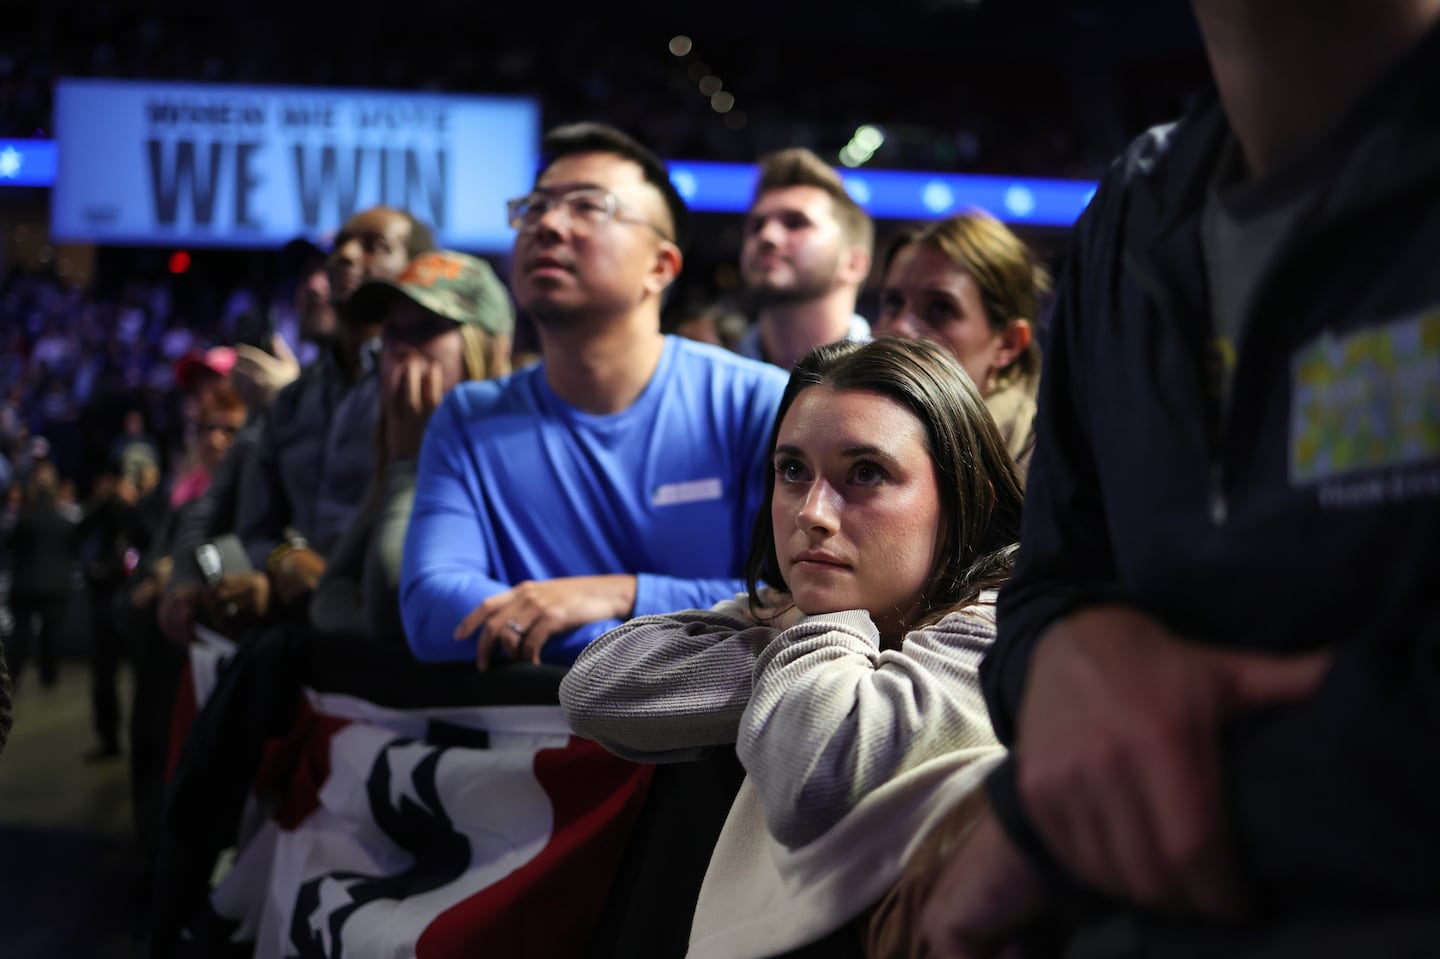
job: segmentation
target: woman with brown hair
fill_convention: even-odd
[[[796,366],[780,406],[770,444],[774,476],[757,520],[748,567],[750,591],[713,608],[633,619],[588,646],[561,685],[561,701],[573,729],[623,757],[642,762],[681,762],[733,744],[747,774],[710,860],[690,933],[690,956],[854,955],[862,950],[862,918],[899,878],[905,861],[941,818],[972,795],[1001,754],[980,695],[977,668],[994,635],[996,590],[1008,578],[1020,527],[1022,492],[1015,466],[976,388],[949,353],[934,344],[885,338],[864,345],[846,342],[816,348]]]
[[[1034,421],[1041,360],[1034,332],[1042,298],[1050,291],[1049,275],[1035,261],[1028,247],[1000,221],[982,212],[957,215],[908,231],[892,242],[883,263],[879,314],[875,327],[876,334],[928,340],[944,346],[958,359],[979,390],[1024,478],[1034,443]]]

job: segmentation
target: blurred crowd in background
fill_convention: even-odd
[[[549,29],[534,11],[508,10],[502,25],[492,13],[443,2],[394,21],[363,9],[331,19],[288,15],[277,3],[197,9],[159,2],[140,12],[104,2],[75,19],[65,5],[12,11],[16,26],[0,39],[0,137],[46,136],[51,127],[52,85],[60,77],[116,77],[514,94],[538,97],[546,126],[604,115],[665,157],[750,162],[768,150],[804,145],[832,161],[860,123],[883,124],[887,139],[869,163],[876,167],[1094,178],[1135,129],[1179,114],[1206,82],[1192,23],[1173,11],[1139,14],[1105,3],[1065,6],[1066,35],[1089,40],[1088,52],[1056,58],[1057,30],[1037,30],[1032,11],[992,9],[969,3],[917,4],[823,16],[792,12],[783,22],[751,2],[680,17],[645,4],[613,12],[601,31]],[[272,309],[296,343],[285,283],[273,251],[199,254],[186,276],[160,251],[93,250],[94,268],[78,272],[59,250],[12,235],[0,255],[0,452],[22,474],[40,436],[63,476],[87,492],[127,411],[139,412],[166,472],[183,463],[191,430],[174,375],[175,362],[192,350],[235,341],[241,316]],[[670,298],[671,325],[718,304],[732,332],[747,320],[734,261],[740,244],[740,216],[709,215],[699,220],[680,285]],[[735,106],[722,117],[697,90],[697,80],[714,74],[735,97]],[[1040,254],[1055,257],[1063,236],[1026,236]],[[1149,57],[1141,57],[1123,38],[1147,30]],[[681,45],[669,42],[687,19],[700,28]],[[881,242],[900,225],[881,223]]]
[[[541,99],[547,126],[606,115],[667,158],[746,162],[767,151],[794,145],[835,154],[861,123],[884,124],[888,141],[872,161],[875,166],[1059,177],[1096,177],[1137,128],[1181,113],[1205,82],[1204,63],[1193,24],[1184,8],[1166,4],[1143,10],[1109,0],[1059,5],[1038,0],[984,5],[973,0],[912,0],[843,10],[800,3],[781,11],[752,0],[680,11],[649,1],[609,10],[585,29],[554,19],[546,9],[511,5],[503,11],[445,1],[394,17],[362,4],[324,18],[266,0],[255,4],[191,5],[153,1],[137,14],[124,3],[56,4],[12,11],[13,27],[0,42],[0,136],[29,136],[49,129],[53,83],[60,77],[136,78],[525,95]],[[724,115],[716,112],[696,84],[713,74],[735,98]]]

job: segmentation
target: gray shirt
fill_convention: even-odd
[[[1247,316],[1256,305],[1255,300],[1278,257],[1304,223],[1320,191],[1310,170],[1297,171],[1298,177],[1258,182],[1248,182],[1237,142],[1232,136],[1219,155],[1201,217],[1201,242],[1208,283],[1218,391],[1223,419],[1228,419],[1230,393]]]

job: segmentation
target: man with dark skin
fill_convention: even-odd
[[[363,495],[374,462],[373,433],[378,407],[370,355],[381,331],[378,323],[351,320],[343,306],[365,281],[396,278],[413,257],[434,247],[432,235],[405,211],[378,206],[351,217],[338,234],[329,261],[330,298],[340,317],[330,364],[317,360],[314,377],[303,376],[277,398],[269,424],[247,466],[238,504],[237,531],[257,569],[239,582],[224,580],[213,591],[214,603],[223,611],[233,602],[240,611],[263,616],[269,605],[268,585],[282,606],[295,607],[314,590],[324,569],[324,554],[343,531]],[[307,391],[315,395],[316,409],[332,414],[330,421],[303,413]],[[331,433],[322,447],[300,452],[315,440],[317,429]],[[310,424],[297,430],[296,419]],[[334,395],[321,401],[321,391]],[[286,536],[287,527],[300,535]]]
[[[368,357],[380,329],[374,324],[348,322],[343,306],[362,282],[397,277],[412,257],[435,247],[431,230],[404,210],[376,206],[353,216],[342,226],[326,265],[331,305],[340,318],[327,349],[300,377],[280,392],[253,441],[230,455],[241,468],[233,484],[214,484],[205,498],[230,492],[230,505],[209,522],[202,538],[177,536],[176,571],[193,566],[194,547],[233,527],[245,545],[254,569],[225,575],[219,582],[203,589],[193,576],[170,588],[160,610],[161,627],[173,642],[188,642],[197,603],[206,602],[215,623],[243,625],[268,617],[274,600],[296,607],[311,593],[324,569],[324,553],[343,530],[362,495],[374,464],[374,421],[379,407]]]
[[[1436,607],[1423,571],[1436,569],[1440,448],[1401,440],[1434,419],[1421,398],[1440,391],[1434,313],[1440,287],[1427,264],[1437,227],[1434,199],[1440,160],[1433,135],[1440,0],[1193,0],[1219,94],[1176,126],[1146,133],[1112,170],[1082,222],[1056,309],[1018,569],[1001,598],[999,638],[981,670],[993,719],[1014,753],[988,783],[990,809],[941,877],[921,923],[935,957],[1009,956],[1038,920],[1082,907],[1067,956],[1291,956],[1436,955],[1435,817]]]
[[[299,337],[324,349],[332,343],[338,332],[338,319],[335,305],[331,302],[328,257],[323,250],[303,238],[291,241],[280,253],[282,269],[294,278],[293,308],[299,322]],[[232,384],[254,411],[267,410],[280,390],[300,376],[301,363],[282,335],[275,333],[269,350],[245,343],[236,343],[236,361],[231,373]]]

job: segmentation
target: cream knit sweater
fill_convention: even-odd
[[[897,650],[881,650],[878,631],[864,610],[803,617],[783,631],[748,620],[745,596],[702,610],[638,618],[610,631],[585,650],[561,686],[561,701],[574,730],[626,758],[656,763],[694,758],[711,748],[734,744],[748,774],[725,825],[704,882],[691,935],[691,956],[769,956],[820,938],[872,905],[897,878],[906,857],[935,820],[978,785],[1002,753],[991,729],[978,682],[978,664],[994,635],[994,592],[906,638]]]

